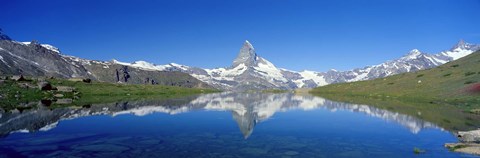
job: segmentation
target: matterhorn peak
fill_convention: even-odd
[[[245,64],[245,66],[252,66],[256,65],[257,61],[257,56],[254,49],[253,45],[247,40],[246,40],[239,52],[238,56],[237,57],[233,62],[233,67],[236,67],[241,64]]]
[[[253,45],[247,40],[246,39],[244,45],[248,45],[249,48],[254,49]]]

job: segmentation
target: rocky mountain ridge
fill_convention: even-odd
[[[0,76],[11,75],[40,76],[47,76],[63,78],[89,78],[97,81],[108,82],[117,82],[137,84],[159,84],[184,87],[213,88],[207,84],[202,82],[188,74],[176,71],[148,71],[141,68],[122,65],[115,62],[109,62],[83,59],[76,57],[62,54],[60,50],[52,45],[42,44],[36,41],[28,42],[20,42],[14,41],[0,31]]]

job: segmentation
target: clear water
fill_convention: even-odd
[[[411,116],[369,106],[335,102],[312,96],[298,96],[291,94],[264,94],[222,93],[204,95],[182,99],[150,101],[137,101],[85,106],[81,108],[59,108],[51,110],[47,108],[32,109],[19,112],[3,112],[0,118],[0,135],[0,157],[65,157],[69,156],[82,157],[286,157],[439,157],[474,157],[470,155],[453,153],[443,147],[444,143],[457,141],[454,135],[438,126]],[[427,151],[422,154],[413,154],[414,147]]]

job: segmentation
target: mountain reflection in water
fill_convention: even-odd
[[[94,115],[110,115],[115,116],[125,114],[133,114],[138,116],[142,116],[154,113],[167,113],[172,115],[194,111],[204,110],[213,111],[231,111],[233,118],[237,123],[244,138],[248,138],[252,133],[256,125],[272,117],[275,113],[298,109],[301,110],[311,110],[319,108],[323,108],[328,109],[332,112],[339,111],[348,111],[365,114],[374,117],[383,119],[390,122],[395,122],[407,128],[413,133],[417,133],[423,129],[428,128],[442,129],[437,126],[429,122],[424,121],[415,117],[377,108],[371,106],[345,103],[330,101],[319,97],[298,95],[289,93],[277,94],[255,93],[238,93],[226,92],[224,93],[217,93],[179,99],[142,101],[134,101],[105,104],[95,104],[84,108],[72,107],[50,109],[45,107],[40,107],[36,109],[29,109],[22,111],[18,111],[0,112],[0,135],[5,136],[14,132],[24,132],[47,131],[56,127],[59,121]]]

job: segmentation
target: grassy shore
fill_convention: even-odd
[[[33,79],[29,81],[19,81],[5,80],[4,83],[0,84],[0,108],[7,109],[17,108],[19,105],[31,102],[43,100],[50,100],[66,98],[72,98],[73,100],[72,105],[80,105],[96,103],[105,103],[126,100],[155,99],[173,98],[205,93],[209,93],[218,92],[218,90],[210,89],[186,88],[182,87],[158,85],[121,84],[121,83],[94,82],[88,83],[71,81],[63,79],[47,79],[47,81],[55,87],[60,86],[65,86],[72,87],[76,90],[72,92],[42,91],[36,86],[38,81]],[[64,97],[55,97],[54,94],[60,94]],[[29,85],[29,87],[21,86],[23,85]]]

